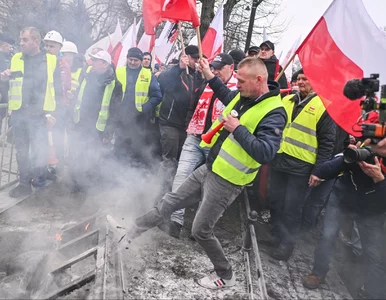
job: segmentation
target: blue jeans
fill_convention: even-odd
[[[204,163],[208,155],[210,148],[207,147],[205,148],[200,147],[201,138],[197,137],[193,135],[189,134],[186,139],[183,145],[182,150],[180,157],[176,174],[173,183],[172,187],[172,191],[175,191],[184,181],[196,168]],[[185,209],[181,209],[174,212],[171,216],[171,220],[180,224],[183,226]]]
[[[12,112],[11,119],[13,133],[16,152],[16,156],[20,179],[20,185],[25,186],[30,186],[31,179],[34,179],[34,187],[44,187],[46,183],[46,169],[48,162],[48,132],[46,122],[46,118],[44,112],[39,115],[33,115],[28,113],[22,108],[19,110]]]
[[[370,294],[373,298],[382,299],[386,298],[386,290],[385,286],[386,280],[386,260],[384,255],[386,248],[386,234],[383,227],[385,222],[385,213],[373,215],[361,215],[357,213],[350,213],[357,224],[363,248],[364,259],[367,261],[366,280],[364,284],[366,292]],[[338,238],[341,222],[347,213],[340,205],[340,198],[346,195],[337,195],[334,190],[331,192],[324,219],[324,223],[323,234],[318,243],[315,250],[314,259],[313,273],[319,276],[325,276],[329,269],[329,264],[333,256],[335,243]]]

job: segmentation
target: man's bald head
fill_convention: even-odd
[[[241,96],[249,98],[256,98],[269,91],[267,80],[268,80],[268,73],[265,65],[262,60],[254,57],[248,57],[241,61],[238,66],[238,71],[237,75],[238,83],[238,88],[240,92]]]

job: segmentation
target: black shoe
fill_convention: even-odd
[[[169,230],[168,234],[172,237],[179,239],[180,238],[181,228],[182,230],[182,225],[176,222],[172,221],[169,226]]]
[[[189,235],[189,239],[193,241],[197,241],[196,240],[192,233]]]
[[[294,248],[289,246],[279,245],[279,247],[278,247],[271,252],[270,255],[273,258],[277,260],[280,260],[287,261],[291,256]]]
[[[31,186],[27,185],[29,186],[22,185],[18,185],[18,186],[9,191],[9,196],[13,198],[17,198],[24,197],[28,196],[32,194],[32,190]]]

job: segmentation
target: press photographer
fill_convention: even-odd
[[[385,255],[386,235],[383,228],[385,222],[386,202],[385,196],[386,192],[385,168],[382,164],[382,158],[378,156],[368,147],[362,148],[359,142],[356,146],[352,145],[342,153],[321,165],[316,176],[327,180],[337,178],[329,199],[324,218],[323,234],[316,246],[312,273],[303,278],[303,284],[306,288],[313,289],[318,288],[323,281],[329,269],[329,265],[334,253],[334,244],[338,238],[340,227],[345,215],[349,214],[356,222],[360,233],[363,249],[363,253],[366,267],[365,282],[358,296],[370,299],[386,299],[386,293],[386,266]]]

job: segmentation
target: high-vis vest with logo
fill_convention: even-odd
[[[51,54],[46,54],[47,66],[47,81],[44,101],[43,110],[46,111],[54,111],[56,107],[55,97],[54,80],[54,73],[56,66],[57,61],[57,57]],[[22,105],[22,95],[23,77],[18,77],[9,81],[9,110],[18,110]],[[12,72],[21,71],[24,75],[24,61],[22,58],[22,53],[16,53],[12,58],[10,68]]]
[[[212,171],[224,179],[236,185],[245,185],[251,183],[256,176],[261,165],[248,154],[235,139],[232,133],[230,133],[221,146],[221,148],[212,165]],[[282,106],[280,94],[263,100],[247,110],[239,119],[241,125],[245,126],[252,134],[256,129],[262,119],[271,111]],[[227,105],[222,114],[212,125],[211,130],[220,123],[224,116],[227,116],[240,100],[240,94],[237,94],[233,100]],[[220,134],[218,132],[213,138],[211,144],[208,146],[212,146],[217,140]],[[202,141],[200,145],[203,146],[208,144]]]
[[[283,98],[283,104],[288,116],[286,127],[283,133],[283,138],[278,153],[285,153],[291,156],[311,164],[315,164],[318,150],[318,143],[316,131],[317,125],[318,122],[325,111],[325,108],[321,99],[317,96],[313,97],[305,106],[292,123],[291,120],[295,103],[296,102],[290,100],[295,95],[290,95]]]
[[[149,91],[152,75],[150,69],[142,68],[138,75],[135,87],[135,103],[136,109],[140,112],[142,112],[142,105],[146,103],[149,99]],[[126,89],[126,65],[121,67],[117,68],[116,72],[117,78],[120,82],[122,84],[123,96],[124,97]]]
[[[105,130],[106,124],[109,117],[109,108],[112,95],[115,85],[115,79],[105,87],[104,94],[102,100],[101,107],[96,124],[97,129],[102,132]],[[73,119],[74,123],[78,123],[80,120],[80,112],[81,106],[83,99],[84,90],[87,83],[86,77],[82,82],[74,110]],[[88,69],[87,73],[90,71]]]
[[[71,72],[71,90],[74,94],[77,91],[80,85],[79,80],[82,70],[82,68],[78,68],[75,72]]]

